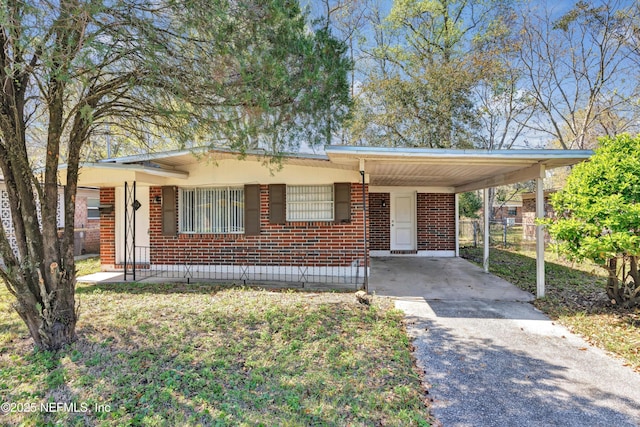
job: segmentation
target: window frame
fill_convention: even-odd
[[[208,234],[215,235],[230,234],[237,235],[245,233],[245,220],[244,213],[245,195],[243,186],[203,186],[201,187],[180,187],[178,197],[178,234]],[[216,192],[224,192],[224,200],[226,205],[224,209],[224,218],[220,219],[214,216],[214,212],[220,212],[222,206],[218,203],[221,199]],[[186,203],[191,203],[191,216],[189,220],[191,227],[187,227],[189,223],[185,217]],[[204,206],[208,203],[212,203],[208,216]],[[204,222],[208,217],[211,224],[208,228],[204,226]],[[234,203],[239,203],[235,208],[235,214],[232,214]],[[223,222],[223,227],[216,226],[216,222]],[[235,193],[237,197],[231,197]],[[198,221],[203,221],[199,225]]]
[[[333,222],[335,219],[335,191],[334,184],[317,184],[313,185],[287,185],[285,201],[286,206],[285,210],[287,222]],[[308,214],[303,217],[294,217],[294,214],[300,213],[300,209],[295,209],[294,206],[310,208],[313,204],[323,204],[327,206],[321,210],[306,209],[301,212]],[[331,195],[329,200],[316,199],[312,198],[314,194],[322,195],[323,191]],[[312,212],[329,214],[329,211],[331,216],[319,218],[313,218]],[[314,192],[295,191],[304,189],[309,190],[314,188],[324,190],[313,193]],[[312,196],[307,200],[296,200],[296,197],[305,196]]]
[[[95,220],[100,219],[99,204],[100,206],[100,198],[98,197],[87,197],[87,203],[86,201],[87,211],[87,219],[90,220]],[[91,206],[90,204],[90,200],[94,200],[97,202],[95,206]]]

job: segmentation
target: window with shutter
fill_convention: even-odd
[[[334,221],[334,187],[331,185],[305,185],[303,186],[287,186],[286,193],[286,217],[288,221]]]
[[[180,188],[180,233],[208,233],[231,234],[244,233],[244,189],[232,187],[212,187],[208,188]]]

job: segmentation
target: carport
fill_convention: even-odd
[[[464,259],[456,257],[447,258],[423,257],[381,257],[372,259],[370,289],[377,295],[412,301],[424,301],[443,300],[448,301],[475,300],[525,302],[533,301],[533,296],[502,279],[491,274],[487,274],[480,268]]]
[[[555,168],[570,166],[586,160],[593,154],[590,150],[465,150],[442,149],[330,146],[325,149],[328,159],[333,163],[359,169],[365,183],[367,178],[369,187],[386,188],[410,187],[427,188],[432,192],[451,193],[455,195],[455,217],[456,231],[455,256],[459,256],[458,227],[458,194],[470,191],[484,190],[484,213],[490,210],[488,193],[490,188],[530,180],[536,180],[536,218],[544,218],[544,180],[548,171]],[[545,296],[544,241],[543,226],[538,225],[536,229],[537,297]],[[489,239],[484,239],[483,269],[487,274],[489,270]],[[484,236],[489,235],[489,222],[488,215],[484,215]],[[367,238],[365,229],[365,243]]]

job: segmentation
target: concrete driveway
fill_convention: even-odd
[[[594,347],[550,320],[530,304],[531,295],[461,259],[415,258],[372,258],[370,289],[378,294],[396,298],[396,306],[406,312],[408,332],[414,338],[415,352],[419,367],[424,370],[424,381],[432,402],[433,415],[445,426],[640,426],[640,374],[634,372],[619,360]]]

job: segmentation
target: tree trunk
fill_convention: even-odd
[[[43,295],[43,304],[38,303],[32,295],[18,294],[14,308],[27,326],[36,346],[43,349],[54,351],[58,350],[76,340],[75,327],[77,320],[77,314],[75,304],[75,285],[65,277],[61,277],[57,290]],[[41,281],[41,289],[45,290],[44,285]],[[57,270],[56,266],[51,270]],[[75,282],[75,276],[71,279]]]
[[[617,273],[618,262],[617,258],[611,258],[608,263],[607,268],[609,274],[608,277],[606,291],[607,295],[612,302],[612,303],[621,304],[623,301],[623,299],[620,291],[619,280]]]

